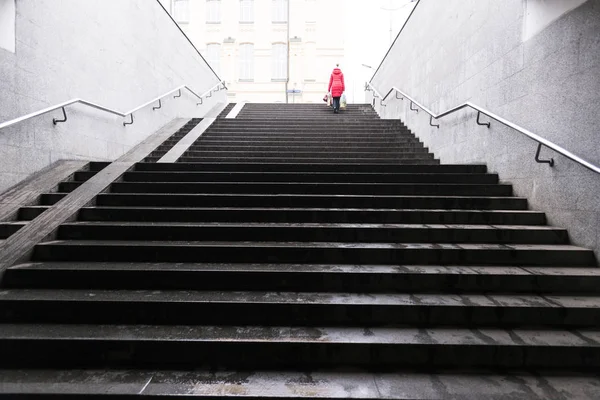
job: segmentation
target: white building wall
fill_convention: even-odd
[[[221,70],[219,72],[227,82],[230,102],[285,102],[285,82],[272,79],[272,43],[287,43],[288,27],[286,23],[273,23],[273,0],[254,0],[254,24],[240,23],[240,0],[221,0],[221,24],[206,23],[206,0],[189,0],[191,13],[189,23],[180,23],[183,29],[202,52],[206,52],[206,46],[210,43],[222,43]],[[343,0],[289,0],[290,14],[289,34],[291,38],[300,38],[299,42],[292,39],[290,46],[290,74],[289,89],[299,89],[303,93],[289,96],[289,102],[321,102],[326,91],[330,74],[336,63],[340,63],[343,69],[345,61],[344,13],[345,8]],[[255,74],[253,82],[239,80],[239,47],[240,43],[255,43]],[[169,8],[175,0],[161,0]],[[227,43],[227,38],[232,38],[235,43]],[[307,70],[306,64],[310,64],[312,68]]]
[[[600,0],[443,0],[421,0],[372,80],[375,87],[384,95],[392,85],[399,87],[437,114],[466,101],[470,101],[546,138],[595,164],[600,166],[600,142],[598,134],[600,123]],[[409,111],[409,102],[394,99],[394,95],[385,108],[376,103],[376,110],[385,118],[401,118],[443,163],[484,163],[503,180],[513,184],[516,194],[527,197],[533,209],[546,211],[550,224],[568,228],[574,243],[593,248],[600,254],[600,176],[547,149],[542,150],[542,158],[554,157],[556,164],[553,169],[533,161],[537,143],[514,131],[491,120],[491,130],[475,124],[476,112],[471,110],[463,111],[440,120],[440,129],[430,127],[428,114]]]
[[[131,109],[185,83],[200,94],[220,81],[156,0],[104,0],[100,1],[62,0],[17,0],[16,5],[16,47],[14,52],[0,48],[0,123],[73,98],[82,98],[121,111]],[[0,192],[59,159],[114,160],[173,118],[201,116],[218,100],[225,101],[226,91],[220,91],[198,108],[193,97],[185,93],[180,99],[166,98],[161,110],[154,111],[149,107],[135,114],[135,123],[127,128],[121,124],[125,119],[80,106],[67,108],[68,122],[54,126],[51,118],[63,116],[59,111],[36,118],[0,131]]]

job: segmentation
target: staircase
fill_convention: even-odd
[[[570,245],[567,230],[546,225],[544,213],[528,209],[526,199],[513,196],[511,184],[502,183],[482,165],[442,165],[401,122],[380,120],[369,105],[352,105],[336,116],[325,105],[246,104],[236,119],[218,119],[176,163],[141,162],[80,212],[77,220],[61,225],[57,239],[37,244],[31,261],[6,270],[0,291],[0,394],[7,398],[27,394],[81,394],[221,397],[455,399],[461,398],[592,399],[600,392],[600,379],[595,375],[600,365],[600,274],[592,251]],[[55,203],[98,171],[80,172],[75,181],[63,182],[58,192],[44,197],[49,204]],[[24,208],[21,214],[33,218],[38,211]]]

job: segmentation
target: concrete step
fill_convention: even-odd
[[[457,368],[572,368],[593,370],[600,367],[600,332],[592,329],[558,330],[434,328],[428,329],[387,327],[383,328],[344,327],[177,326],[155,325],[96,325],[56,324],[1,324],[0,329],[0,367],[5,368],[129,368],[161,368],[165,369],[209,367],[214,368],[322,368],[339,366],[377,368],[442,368],[451,366]]]
[[[541,370],[502,372],[484,369],[456,371],[420,372],[393,369],[385,372],[371,372],[363,370],[346,371],[334,369],[272,371],[250,370],[228,370],[196,369],[192,371],[147,369],[140,370],[122,369],[81,369],[3,370],[0,376],[0,399],[55,399],[59,397],[77,398],[86,392],[86,398],[123,398],[130,396],[139,399],[172,398],[183,399],[202,398],[220,400],[239,398],[250,400],[265,399],[321,399],[325,400],[350,399],[444,400],[451,399],[506,399],[510,396],[524,394],[528,400],[548,400],[548,393],[559,394],[558,399],[597,400],[596,394],[600,379],[592,373]]]
[[[351,243],[329,242],[243,242],[155,241],[151,242],[133,241],[96,240],[72,241],[55,240],[38,244],[34,249],[33,261],[79,261],[156,262],[183,262],[268,263],[273,262],[288,263],[345,264],[349,263],[394,265],[400,263],[404,264],[483,265],[561,266],[566,264],[576,266],[596,266],[594,254],[591,250],[569,245],[515,245],[493,244],[440,244],[406,243]]]
[[[225,148],[215,151],[202,148],[202,146],[198,146],[185,152],[184,156],[200,158],[205,157],[285,157],[290,159],[301,158],[338,158],[375,159],[379,158],[386,159],[410,159],[414,158],[429,159],[434,159],[433,153],[429,153],[428,148],[414,148],[416,147],[389,149],[382,151],[374,149],[322,149],[318,151],[313,150],[295,151],[284,146],[278,149],[276,148],[263,151],[255,149],[245,149],[239,150],[235,149]]]
[[[600,294],[600,270],[596,267],[584,267],[562,266],[558,267],[472,266],[411,265],[303,264],[279,264],[275,263],[255,264],[242,263],[228,264],[175,263],[63,262],[21,264],[8,268],[3,276],[2,287],[12,289],[66,289],[165,290],[252,291],[346,293],[422,293],[452,294],[475,293],[596,295]]]
[[[220,193],[245,194],[251,193],[260,194],[339,194],[406,195],[433,195],[472,196],[512,196],[512,186],[508,184],[468,184],[442,183],[436,184],[420,183],[326,183],[300,182],[293,183],[265,182],[258,183],[252,182],[117,182],[111,185],[111,192],[116,193]],[[65,182],[60,185],[61,191],[68,192],[73,190],[80,186],[81,182]]]
[[[365,173],[434,173],[438,174],[449,173],[472,173],[479,174],[488,172],[486,165],[475,164],[461,165],[457,164],[449,165],[420,165],[358,164],[309,164],[277,163],[189,163],[162,163],[158,164],[138,163],[135,167],[135,171],[210,171],[223,172],[227,171],[234,172],[332,172]]]
[[[460,174],[446,173],[442,174],[388,173],[359,173],[349,174],[341,172],[228,172],[209,171],[205,172],[163,171],[137,171],[124,173],[123,180],[129,182],[243,182],[301,182],[380,183],[468,183],[477,184],[482,183],[493,184],[498,183],[498,174]],[[79,176],[84,180],[86,174],[82,172]]]
[[[244,194],[134,194],[103,193],[98,196],[96,204],[100,206],[134,206],[187,207],[288,207],[293,206],[298,207],[326,209],[331,208],[362,209],[421,210],[470,210],[477,213],[481,210],[527,210],[527,201],[523,198],[508,197],[428,196],[392,196],[346,195],[342,196],[330,195],[281,195],[277,196]],[[64,197],[66,193],[45,194],[46,203],[54,204]],[[30,206],[31,210],[47,210],[47,205],[42,206]],[[22,212],[21,219],[28,212],[26,207]]]
[[[234,241],[263,241],[377,243],[382,242],[407,243],[405,242],[432,243],[549,244],[569,244],[567,230],[546,226],[478,225],[433,225],[411,224],[354,224],[332,223],[232,223],[215,222],[211,223],[139,222],[116,222],[76,222],[66,223],[60,226],[57,238],[65,240],[143,240],[152,241],[159,240]]]
[[[444,327],[479,328],[501,326],[505,328],[559,328],[564,329],[587,328],[600,328],[600,296],[486,294],[402,294],[286,292],[269,292],[255,291],[247,292],[152,290],[59,290],[29,289],[13,290],[7,289],[0,292],[0,324],[130,324],[159,325],[229,325],[292,326],[306,327],[315,326],[363,326],[370,327],[396,325],[422,327]]]

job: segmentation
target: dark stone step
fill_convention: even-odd
[[[115,290],[63,290],[3,290],[0,294],[0,324],[116,324],[169,325],[297,326],[301,327],[338,326],[369,327],[399,325],[421,328],[442,326],[480,329],[485,327],[522,328],[541,328],[548,327],[560,329],[600,328],[599,296],[552,296],[550,300],[541,295],[461,294],[403,294],[272,292],[172,291],[143,290],[139,291]]]
[[[76,222],[61,225],[58,232],[58,239],[67,240],[99,240],[108,239],[112,240],[177,241],[191,240],[202,241],[260,241],[376,243],[380,242],[403,243],[422,243],[535,244],[568,244],[568,234],[565,229],[546,227],[460,225],[456,226],[450,225],[436,226],[413,224],[322,224],[310,223],[306,224],[246,223],[189,223],[95,222]]]
[[[142,194],[130,195],[126,194],[104,193],[97,196],[97,204],[108,206],[129,206],[133,205],[148,206],[195,207],[288,207],[292,205],[297,207],[340,208],[412,209],[416,210],[439,209],[455,210],[459,209],[466,210],[470,209],[481,210],[527,210],[527,202],[525,198],[502,197],[468,197],[404,196],[371,196],[283,195],[279,196],[261,195],[177,194]],[[55,203],[67,194],[61,193],[43,195],[48,203]]]
[[[274,153],[312,154],[319,155],[323,153],[335,154],[338,153],[355,153],[359,154],[368,153],[376,153],[384,155],[387,157],[395,155],[399,153],[427,153],[428,149],[421,144],[411,146],[389,145],[384,147],[366,146],[326,147],[319,145],[303,146],[305,145],[291,145],[283,144],[267,146],[257,145],[241,146],[234,143],[215,145],[208,145],[204,143],[197,143],[188,149],[187,153],[201,155],[205,153],[217,153],[228,152],[239,154],[270,154]]]
[[[151,262],[268,263],[276,262],[280,263],[343,264],[354,263],[374,265],[420,264],[427,265],[486,265],[559,266],[563,265],[584,266],[594,266],[596,261],[591,250],[565,245],[519,245],[463,244],[373,243],[281,242],[176,242],[105,241],[58,241],[39,243],[34,249],[33,261],[96,261]]]
[[[234,172],[316,172],[383,173],[434,173],[438,174],[449,173],[473,173],[477,174],[486,173],[487,169],[486,165],[434,165],[430,164],[426,165],[404,165],[374,164],[339,164],[335,165],[327,164],[309,164],[277,163],[191,163],[169,163],[151,164],[137,163],[135,169],[138,171],[212,171],[223,172],[227,171]]]
[[[7,324],[0,326],[0,367],[5,368],[156,368],[167,369],[209,367],[214,368],[291,369],[335,367],[364,367],[376,370],[395,368],[517,368],[571,368],[595,370],[600,366],[600,349],[598,331],[530,330],[435,328],[425,330],[412,328],[385,328],[253,327],[126,325],[90,325]]]
[[[302,164],[352,164],[352,163],[365,165],[369,164],[410,165],[435,165],[439,164],[439,160],[427,158],[396,159],[376,158],[334,158],[295,158],[291,159],[288,157],[246,157],[242,156],[234,157],[189,157],[183,156],[177,160],[177,162],[190,163],[279,163]]]
[[[111,192],[116,193],[219,193],[244,194],[252,193],[259,194],[340,194],[407,195],[440,195],[463,196],[512,196],[512,186],[508,184],[424,184],[413,183],[399,184],[381,183],[262,183],[238,182],[185,182],[181,183],[167,182],[116,182],[111,185]],[[80,186],[81,182],[65,182],[60,184],[61,191],[68,192],[73,190]]]
[[[396,147],[423,147],[423,144],[416,139],[400,139],[393,141],[383,141],[379,142],[369,141],[326,141],[322,140],[308,141],[299,140],[295,141],[291,140],[287,141],[283,140],[278,141],[274,140],[222,140],[202,138],[194,143],[193,147],[214,148],[218,149],[226,146],[249,147],[259,147],[266,148],[286,146],[313,149],[322,149],[324,145],[328,148],[356,148],[360,147],[369,148],[387,148],[391,146]]]
[[[5,272],[2,283],[2,288],[63,289],[168,290],[257,291],[332,293],[337,292],[360,293],[489,293],[558,294],[600,294],[600,270],[596,267],[583,268],[569,267],[514,267],[413,265],[325,265],[303,264],[243,264],[153,263],[106,263],[98,262],[74,263],[27,263],[8,268]]]
[[[360,400],[385,398],[401,400],[430,399],[504,399],[515,393],[527,393],[527,400],[548,400],[546,393],[557,393],[565,399],[597,400],[596,392],[600,384],[600,378],[592,373],[553,371],[514,371],[502,373],[485,369],[437,372],[412,372],[404,370],[389,370],[383,373],[355,370],[345,371],[338,368],[331,369],[278,371],[240,370],[228,370],[196,369],[189,371],[103,369],[89,370],[83,369],[3,370],[0,376],[0,398],[12,400],[31,399],[83,398],[88,399],[122,399],[134,397],[143,400],[161,398],[175,398],[179,400],[194,400],[200,398],[215,400],[231,400],[237,396],[246,400],[293,400],[308,399],[337,400],[354,398]]]
[[[206,172],[179,172],[175,171],[167,172],[154,171],[150,172],[135,171],[124,174],[123,179],[130,182],[206,182],[210,181],[221,182],[285,182],[289,183],[296,182],[326,182],[383,183],[470,183],[477,184],[481,183],[492,184],[498,183],[498,174],[427,174],[405,173],[360,173],[348,174],[342,172],[338,173],[296,172],[218,172],[214,171]]]
[[[221,205],[214,208],[173,208],[121,207],[87,207],[80,210],[79,217],[80,221],[145,221],[168,222],[263,222],[296,223],[380,223],[449,224],[541,225],[545,223],[545,217],[543,213],[527,211],[501,211],[437,210],[394,210],[350,209],[300,209],[286,208],[282,209],[256,208],[225,208]]]
[[[299,151],[294,151],[284,146],[278,149],[273,149],[266,151],[254,150],[237,150],[225,148],[218,151],[212,151],[199,146],[185,152],[185,157],[258,157],[262,158],[273,157],[293,159],[298,158],[336,158],[375,159],[379,158],[386,159],[433,159],[434,155],[429,152],[427,148],[401,148],[391,149],[384,151],[378,151],[374,149],[366,149],[366,151],[360,151],[356,149],[324,149],[320,151],[313,151],[309,150]]]

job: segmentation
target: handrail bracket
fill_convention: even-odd
[[[178,98],[182,96],[181,91],[181,89],[178,90],[178,95],[173,96],[173,98]]]
[[[555,159],[551,158],[547,160],[543,160],[539,158],[540,152],[542,147],[542,143],[538,143],[538,145],[535,157],[535,161],[538,163],[549,164],[550,168],[554,166],[554,160]]]
[[[61,107],[62,109],[63,115],[63,119],[61,120],[54,118],[53,119],[53,124],[56,125],[59,123],[65,122],[67,121],[67,117],[65,107]]]
[[[130,114],[131,120],[130,122],[123,122],[123,126],[130,125],[132,125],[134,123],[134,119],[133,114],[134,113]]]
[[[395,95],[397,100],[404,100],[404,97],[398,97],[398,93],[396,90]]]
[[[158,107],[153,107],[153,110],[157,110],[162,108],[161,98],[160,100],[159,98],[158,103]]]
[[[439,126],[439,124],[435,125],[437,124],[433,124],[433,116],[430,116],[430,123],[429,121],[430,126],[435,127],[439,129],[440,124]]]
[[[203,99],[201,98],[200,97],[200,102],[196,104],[198,105],[196,106],[201,105],[203,104]]]
[[[480,122],[480,119],[481,113],[482,112],[478,111],[477,120],[477,124],[483,126],[487,126],[488,128],[489,129],[491,125],[489,122],[485,123]]]
[[[418,114],[419,110],[418,108],[413,108],[413,103],[411,100],[409,108],[411,109],[409,110],[416,111]]]

